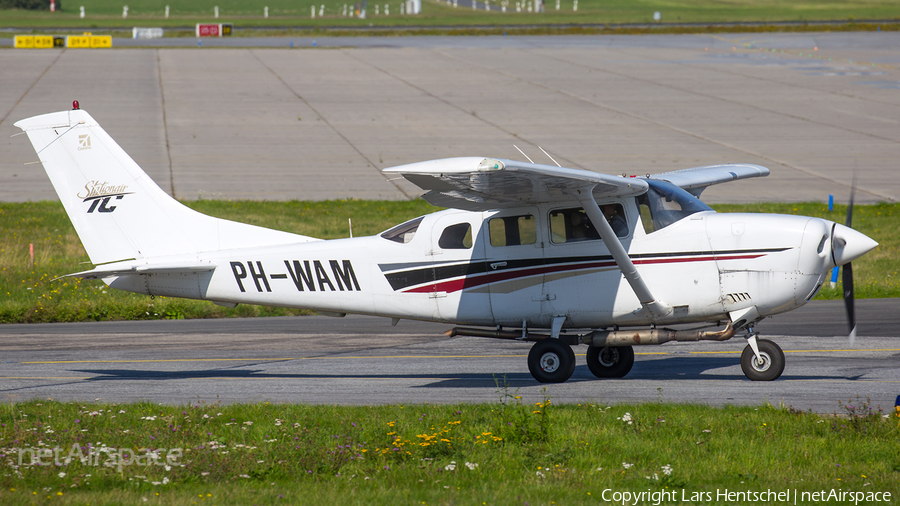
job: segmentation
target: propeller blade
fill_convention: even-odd
[[[856,332],[857,331],[855,314],[854,293],[852,267],[852,263],[848,263],[843,266],[842,271],[843,294],[850,330],[849,339],[851,347],[855,344]]]
[[[856,172],[854,169],[854,172],[851,189],[850,197],[848,205],[846,222],[845,224],[848,228],[852,228],[852,214],[854,202],[855,195],[856,181]]]
[[[843,266],[842,273],[843,295],[850,329],[849,338],[850,347],[854,346],[857,332],[855,313],[854,288],[853,282],[852,263],[848,262]],[[857,169],[854,170],[850,196],[848,205],[846,223],[846,228],[852,228],[852,216],[854,201],[857,178]]]

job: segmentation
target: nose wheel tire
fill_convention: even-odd
[[[619,378],[623,377],[629,373],[634,363],[634,352],[632,346],[606,347],[592,347],[588,347],[587,356],[587,364],[590,371],[598,378]]]
[[[753,351],[749,345],[743,350],[741,357],[741,368],[748,379],[755,381],[772,381],[781,376],[785,366],[785,358],[782,349],[775,343],[769,340],[759,339],[757,343],[761,360],[757,360]]]
[[[562,383],[569,379],[575,370],[575,354],[569,345],[553,338],[548,338],[537,342],[531,349],[528,356],[528,366],[532,375],[539,383]]]

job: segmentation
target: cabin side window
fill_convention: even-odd
[[[536,221],[534,215],[527,215],[500,217],[490,219],[488,225],[491,246],[497,247],[535,244],[536,240]]]
[[[600,236],[587,215],[582,208],[571,208],[551,211],[549,217],[552,242],[558,244],[594,240],[599,240]],[[628,235],[628,227],[623,208],[621,204],[600,204],[600,208],[617,237],[624,237]]]
[[[446,227],[442,233],[438,242],[438,246],[443,249],[467,249],[471,248],[473,243],[472,236],[472,226],[468,223],[460,223]]]
[[[418,228],[424,217],[419,217],[412,220],[408,221],[396,226],[381,234],[381,237],[401,244],[409,243],[415,235]]]

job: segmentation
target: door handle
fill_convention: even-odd
[[[491,263],[490,266],[492,270],[496,270],[499,267],[505,267],[507,264],[507,262],[503,261],[505,262],[499,262]]]

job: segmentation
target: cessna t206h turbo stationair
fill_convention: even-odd
[[[670,341],[727,340],[739,332],[748,339],[740,363],[751,380],[775,380],[784,370],[784,353],[773,341],[758,339],[753,327],[761,319],[803,306],[818,292],[831,268],[842,264],[853,336],[851,263],[878,243],[847,226],[817,218],[781,215],[716,213],[698,198],[709,185],[768,174],[768,168],[744,164],[715,165],[643,177],[621,177],[580,170],[483,157],[440,159],[385,169],[384,173],[401,176],[425,190],[424,200],[450,209],[413,219],[376,236],[326,241],[205,216],[182,205],[159,188],[86,111],[76,109],[28,118],[15,124],[28,135],[95,267],[69,276],[102,280],[111,287],[136,293],[209,300],[229,307],[241,303],[308,308],[338,317],[351,313],[442,322],[458,325],[447,334],[535,341],[528,356],[528,369],[539,382],[565,382],[576,367],[572,345],[586,344],[588,369],[598,377],[624,377],[634,365],[634,345],[662,344]],[[672,330],[662,325],[695,324],[693,330]]]

